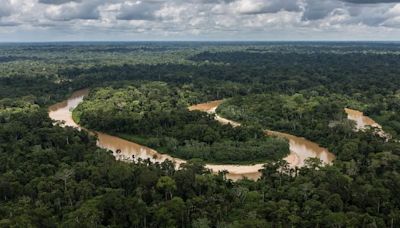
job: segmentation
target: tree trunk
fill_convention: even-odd
[[[380,201],[378,201],[377,211],[379,214],[380,210]]]

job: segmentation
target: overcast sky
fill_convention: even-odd
[[[0,41],[112,41],[119,40],[123,41],[148,40],[400,40],[400,0],[144,0],[140,1],[130,0],[0,0]]]

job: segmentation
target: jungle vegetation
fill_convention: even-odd
[[[165,83],[159,82],[141,83],[137,86],[125,86],[119,89],[107,88],[96,89],[86,100],[75,109],[74,114],[81,124],[90,129],[112,133],[148,146],[162,152],[187,160],[198,158],[210,163],[225,163],[229,164],[250,162],[257,163],[276,160],[282,158],[289,153],[289,146],[286,140],[273,137],[266,137],[262,129],[250,126],[234,128],[230,125],[222,125],[214,119],[214,116],[198,111],[189,111],[187,107],[201,95],[191,90],[190,86],[172,87]]]
[[[398,43],[372,43],[94,43],[0,44],[0,85],[0,227],[396,227],[400,226],[400,172],[399,115],[400,64]],[[325,166],[312,158],[304,168],[292,169],[282,160],[265,162],[260,181],[242,180],[235,182],[227,180],[224,173],[214,175],[204,168],[204,161],[194,159],[177,171],[169,161],[159,164],[144,160],[131,163],[117,162],[110,152],[96,147],[95,138],[82,131],[53,124],[47,114],[47,106],[65,98],[76,89],[91,87],[92,93],[81,109],[95,109],[110,112],[110,116],[105,115],[110,122],[124,120],[115,114],[126,112],[135,117],[133,109],[125,108],[135,103],[128,98],[141,89],[153,91],[152,86],[162,89],[168,84],[167,96],[159,96],[153,101],[166,107],[184,126],[194,119],[204,121],[205,128],[221,135],[221,142],[227,140],[235,141],[236,133],[248,139],[264,127],[282,129],[294,134],[302,134],[330,148],[337,156],[333,165]],[[186,112],[185,105],[220,98],[231,98],[219,112],[247,122],[242,130],[218,126],[210,116],[196,112]],[[394,137],[387,143],[371,131],[353,132],[343,117],[343,104],[362,110],[376,120]],[[171,127],[157,126],[163,137],[177,137]],[[104,102],[103,95],[118,103],[112,104]],[[86,111],[81,113],[82,121],[91,122],[83,115],[91,115]],[[134,135],[136,128],[123,129],[126,133]],[[153,135],[157,129],[141,128]],[[138,105],[139,110],[156,106]],[[279,112],[287,109],[292,112],[284,114]],[[258,101],[250,105],[247,100]],[[259,107],[258,102],[269,106]],[[183,89],[189,86],[189,94]]]

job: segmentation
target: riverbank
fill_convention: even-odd
[[[140,158],[144,160],[149,159],[153,162],[162,162],[168,159],[175,163],[176,167],[178,167],[186,161],[178,159],[165,154],[161,154],[154,150],[145,146],[114,136],[99,132],[93,131],[89,131],[98,137],[97,145],[102,148],[112,151],[117,160],[128,161]],[[51,119],[60,123],[64,126],[76,127],[76,128],[81,129],[81,127],[73,121],[72,115],[72,111],[79,103],[83,101],[83,97],[88,94],[88,90],[79,90],[72,94],[69,99],[53,105],[49,107],[49,115]],[[216,173],[223,171],[228,171],[227,178],[234,180],[242,179],[244,177],[252,179],[258,179],[260,176],[259,170],[262,168],[263,164],[249,165],[225,165],[207,164],[206,167]]]
[[[325,148],[319,146],[319,145],[304,138],[280,132],[265,130],[264,133],[268,135],[286,139],[289,141],[290,154],[283,159],[288,162],[291,167],[300,167],[305,165],[305,160],[312,157],[318,158],[325,164],[331,164],[336,157]],[[216,111],[220,105],[225,101],[223,100],[217,100],[201,104],[194,105],[189,107],[189,110],[196,110],[206,112],[211,114],[215,114],[215,119],[222,124],[229,124],[235,127],[242,125],[237,122],[223,117],[216,113]]]
[[[167,159],[172,160],[178,166],[186,161],[175,158],[166,154],[161,153],[148,147],[129,141],[122,137],[118,137],[98,132],[94,132],[98,137],[98,146],[113,151],[117,159],[127,161],[140,158],[145,159],[149,159],[155,162],[161,162]],[[290,154],[284,159],[289,163],[291,167],[300,166],[304,165],[304,160],[311,157],[316,157],[324,161],[324,163],[329,164],[333,161],[334,157],[325,149],[320,147],[314,143],[298,137],[293,136],[289,138]],[[53,120],[64,121],[64,125],[67,126],[80,127],[74,120],[72,113],[72,111],[79,103],[83,101],[83,97],[87,95],[88,91],[83,90],[75,93],[67,100],[54,105],[49,108],[49,115]],[[238,179],[245,177],[254,179],[260,176],[259,170],[261,169],[264,163],[260,162],[261,163],[248,165],[240,164],[211,164],[209,163],[205,166],[216,173],[225,170],[230,173],[227,177],[234,179]],[[221,101],[212,103],[210,107],[211,112],[216,110]],[[288,135],[279,135],[282,136],[287,139]],[[221,121],[222,124],[227,122]],[[129,138],[134,140],[136,138]],[[193,108],[188,108],[193,110]]]
[[[262,127],[244,126],[235,128],[222,125],[210,115],[199,112],[192,112],[188,110],[188,98],[192,92],[182,91],[182,87],[155,82],[138,85],[115,88],[98,88],[91,93],[90,98],[78,106],[72,113],[77,113],[81,118],[80,125],[93,130],[104,132],[140,143],[156,150],[161,153],[186,160],[199,159],[211,164],[253,164],[279,160],[289,154],[289,145],[287,141],[273,137],[265,137]]]

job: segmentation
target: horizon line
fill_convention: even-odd
[[[103,43],[140,43],[138,42],[145,43],[145,42],[152,43],[156,43],[164,42],[168,43],[177,42],[184,42],[213,43],[217,42],[224,43],[246,43],[250,42],[259,43],[266,43],[271,42],[269,43],[283,42],[287,43],[296,42],[336,42],[340,43],[353,42],[369,42],[374,43],[372,42],[379,43],[395,43],[400,42],[400,38],[399,40],[69,40],[39,41],[0,41],[0,44],[7,44],[30,43]]]

